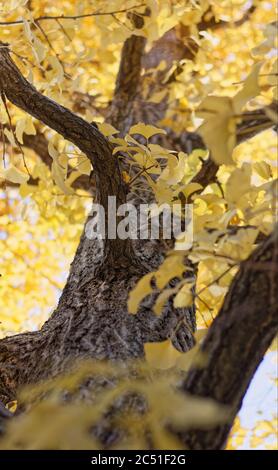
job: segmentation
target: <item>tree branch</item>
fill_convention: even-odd
[[[121,53],[119,69],[117,76],[113,99],[107,114],[106,121],[110,123],[116,128],[121,131],[121,135],[125,135],[132,124],[132,109],[140,80],[142,64],[142,59],[144,52],[146,40],[143,36],[131,35],[124,43]],[[144,18],[134,13],[130,14],[130,19],[136,29],[141,29],[144,25]]]
[[[80,19],[97,16],[107,16],[121,13],[125,13],[132,10],[136,8],[139,8],[145,6],[145,2],[140,4],[134,5],[131,7],[112,11],[108,12],[93,12],[85,14],[75,15],[60,15],[56,16],[46,15],[40,16],[33,19],[34,22],[49,20],[75,20]],[[14,21],[0,22],[0,26],[17,25],[22,24],[25,22],[22,20],[16,20]]]
[[[269,106],[257,110],[244,113],[244,118],[240,124],[238,124],[236,134],[237,140],[236,145],[239,145],[253,137],[264,130],[273,128],[276,124],[268,117],[268,109],[277,113],[277,102],[273,102]],[[209,184],[211,184],[215,179],[219,166],[209,157],[203,164],[199,172],[195,176],[191,181],[201,184],[204,189]],[[206,147],[199,135],[199,148],[205,149]],[[193,193],[191,196],[202,191],[202,188]],[[192,135],[190,139],[193,139]],[[182,145],[182,138],[181,143]]]
[[[230,22],[221,20],[217,21],[214,15],[213,8],[210,6],[206,12],[204,14],[200,22],[197,26],[199,31],[201,31],[209,29],[213,29],[213,30],[217,29],[224,28],[230,25]],[[256,5],[251,5],[246,11],[240,19],[234,22],[233,21],[233,26],[240,26],[250,19],[250,17],[255,11],[257,7]]]
[[[44,164],[50,169],[52,165],[53,160],[49,154],[48,149],[48,141],[44,134],[37,129],[36,135],[31,135],[23,134],[23,146],[30,149],[34,151]],[[90,181],[89,176],[81,174],[72,184],[73,189],[82,189],[90,192],[94,189]],[[28,183],[35,186],[38,184],[38,180],[31,177],[28,181]],[[4,185],[14,187],[20,186],[18,184],[7,181]],[[1,132],[0,137],[0,143],[3,139],[3,136]],[[10,144],[6,137],[5,140],[6,145]]]
[[[84,152],[93,164],[96,186],[96,200],[105,208],[106,223],[108,215],[108,196],[116,196],[118,205],[126,202],[126,188],[122,181],[121,175],[117,158],[112,153],[112,147],[106,138],[96,128],[80,117],[76,115],[69,110],[43,95],[34,88],[23,76],[11,58],[9,53],[9,49],[6,44],[0,43],[0,92],[6,96],[12,103],[61,134],[66,139],[73,143],[83,152]],[[115,255],[120,259],[127,258],[133,254],[132,247],[130,240],[111,240],[107,237],[104,241],[104,251],[105,255],[109,253],[110,263]]]
[[[251,255],[247,260],[242,263],[239,271],[234,279],[220,311],[213,323],[201,348],[208,359],[208,363],[204,368],[191,370],[184,384],[184,390],[198,396],[211,398],[230,407],[231,415],[228,422],[223,426],[208,431],[194,430],[183,434],[183,440],[190,449],[220,449],[224,447],[234,419],[241,406],[243,398],[254,374],[276,334],[278,329],[277,302],[278,280],[278,225],[274,231]]]

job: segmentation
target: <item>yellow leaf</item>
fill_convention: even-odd
[[[177,360],[181,357],[181,353],[176,350],[172,344],[170,339],[167,340],[160,343],[147,343],[144,345],[146,360],[152,367],[165,370],[175,366]]]
[[[151,281],[154,275],[154,273],[149,273],[144,276],[144,277],[140,279],[132,291],[130,292],[128,300],[128,309],[129,313],[134,314],[137,312],[140,302],[148,295],[152,293]]]
[[[166,290],[162,291],[156,300],[153,310],[156,315],[160,315],[163,308],[166,302],[169,298],[176,290],[177,289],[164,289]]]
[[[85,155],[81,155],[77,160],[77,165],[78,171],[82,174],[84,174],[89,176],[92,170],[92,165],[89,159]]]
[[[174,306],[175,308],[179,308],[186,307],[192,305],[193,299],[192,290],[191,292],[192,284],[190,283],[186,283],[179,291],[175,297],[174,302]]]
[[[248,101],[260,94],[260,88],[258,82],[259,72],[262,65],[262,61],[254,65],[251,72],[244,82],[243,88],[234,96],[233,100],[235,113],[239,114]]]
[[[42,42],[34,35],[33,38],[33,48],[34,54],[39,64],[40,63],[45,59],[47,50],[46,48]]]
[[[27,21],[23,18],[23,30],[26,37],[31,44],[33,40],[33,35],[31,30],[29,22]]]
[[[4,133],[11,144],[12,146],[16,147],[17,145],[15,141],[15,140],[14,136],[12,132],[6,128],[5,127]]]
[[[48,58],[48,62],[50,63],[53,70],[55,76],[54,79],[52,83],[60,83],[63,81],[64,77],[64,73],[63,68],[60,62],[57,58],[56,56],[49,56]]]
[[[115,134],[119,133],[119,131],[113,127],[113,126],[108,123],[104,123],[106,122],[102,123],[97,123],[98,128],[103,135],[107,136],[111,136]]]
[[[184,264],[183,256],[181,256],[178,254],[171,254],[166,258],[159,268],[155,275],[156,280],[156,284],[159,289],[163,289],[167,285],[169,281],[175,277],[181,277],[186,268]]]
[[[168,185],[174,185],[181,181],[184,176],[185,176],[186,164],[186,159],[187,155],[182,152],[179,152],[178,156],[172,155],[171,153],[168,157],[168,161],[166,167],[161,174],[160,179],[166,180]]]
[[[154,126],[150,125],[145,125],[145,124],[141,122],[131,127],[129,131],[129,134],[138,134],[142,135],[147,139],[151,137],[156,134],[166,134],[166,132],[164,129],[160,129]]]
[[[24,198],[28,196],[28,195],[33,193],[33,192],[37,190],[38,189],[34,186],[25,183],[20,186],[19,192],[22,198]]]
[[[27,116],[23,118],[22,118],[17,121],[16,126],[15,133],[18,140],[22,145],[23,143],[23,133],[30,135],[34,135],[36,134],[36,130],[33,123],[32,118],[28,116]]]
[[[57,149],[55,148],[53,143],[51,142],[53,141],[49,141],[48,146],[48,151],[50,155],[53,159],[57,158],[59,155],[59,153]]]
[[[241,168],[236,168],[231,175],[228,180],[226,185],[226,189],[225,193],[227,201],[235,205],[241,197],[251,189],[251,169],[250,164],[244,163]]]
[[[191,194],[196,192],[202,189],[204,187],[198,183],[193,182],[186,185],[186,186],[184,190],[182,191],[186,198],[188,198]]]
[[[159,103],[164,99],[168,92],[167,88],[158,92],[152,94],[151,96],[147,101],[154,103]]]
[[[11,164],[9,168],[4,170],[0,170],[0,173],[1,177],[2,177],[8,181],[18,184],[20,184],[24,183],[29,179],[29,175],[21,171],[17,168]]]
[[[18,141],[22,144],[23,144],[23,133],[25,129],[25,118],[24,118],[17,120],[16,126],[15,133]]]
[[[253,55],[264,55],[264,56],[273,48],[275,48],[277,41],[277,22],[273,22],[266,25],[264,32],[264,37],[265,35],[266,40],[264,41],[252,50]]]
[[[236,121],[234,118],[233,100],[229,97],[209,96],[203,101],[197,113],[198,116],[205,119],[204,123],[198,128],[198,132],[202,137],[206,145],[211,151],[212,157],[217,164],[233,164],[232,153],[236,143]]]
[[[67,195],[74,194],[74,190],[69,186],[68,185],[65,180],[66,178],[66,174],[64,169],[59,163],[57,159],[54,159],[52,163],[52,172],[53,178],[58,187]]]
[[[272,178],[272,170],[269,164],[263,161],[261,162],[255,162],[254,167],[255,171],[264,179],[268,180],[268,179]]]

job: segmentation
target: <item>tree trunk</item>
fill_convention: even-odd
[[[194,306],[188,309],[174,309],[171,301],[167,303],[161,317],[157,318],[151,311],[156,295],[150,296],[143,302],[137,315],[132,317],[127,311],[127,299],[130,291],[141,277],[149,271],[155,270],[163,260],[165,245],[159,241],[108,239],[101,241],[88,239],[84,230],[64,289],[57,308],[39,332],[23,334],[4,339],[0,342],[1,376],[0,393],[2,401],[6,402],[16,397],[17,387],[57,375],[78,358],[91,358],[117,360],[123,360],[144,356],[144,342],[162,341],[170,337],[177,348],[186,351],[194,345],[195,318]],[[126,201],[126,190],[121,178],[117,157],[112,155],[112,147],[102,134],[94,127],[68,110],[42,95],[25,80],[9,56],[8,48],[3,47],[0,56],[0,67],[3,72],[0,79],[0,88],[9,100],[54,129],[81,149],[93,163],[96,183],[96,199],[104,207],[107,218],[108,196],[116,196],[118,205]],[[181,322],[182,317],[186,318],[186,322]]]
[[[245,394],[255,372],[276,335],[278,328],[277,302],[278,282],[278,225],[275,230],[252,254],[249,259],[243,262],[239,271],[234,279],[220,311],[213,323],[202,346],[202,350],[208,359],[206,368],[191,370],[184,383],[184,389],[192,394],[214,399],[218,402],[230,406],[231,416],[227,424],[209,432],[198,430],[186,433],[183,437],[185,444],[193,449],[218,449],[224,446],[234,419],[240,408]]]

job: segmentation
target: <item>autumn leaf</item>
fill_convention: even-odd
[[[29,175],[23,172],[17,168],[10,164],[9,168],[8,168],[4,170],[0,170],[0,176],[8,181],[9,181],[13,183],[20,184],[24,183],[29,179]]]
[[[135,314],[136,313],[140,303],[146,296],[152,293],[152,290],[151,281],[153,277],[153,273],[148,273],[138,281],[138,282],[134,289],[130,292],[128,302],[128,311],[133,314]]]
[[[258,81],[259,75],[260,70],[262,66],[262,62],[258,62],[258,63],[254,65],[251,72],[244,82],[242,90],[241,90],[234,96],[233,100],[233,104],[236,115],[240,113],[248,101],[260,94],[260,89]]]
[[[234,116],[235,114],[232,99],[228,97],[208,96],[201,104],[197,113],[197,116],[205,119],[204,123],[197,129],[199,133],[208,147],[211,151],[212,157],[218,165],[225,164],[227,165],[234,164],[232,157],[232,152],[235,146],[236,140],[236,121]]]
[[[176,362],[181,357],[181,353],[177,351],[172,344],[170,340],[165,341],[160,343],[149,343],[145,344],[145,353],[147,362],[153,367],[159,369],[164,369],[162,370],[168,369],[175,366]]]
[[[156,127],[151,125],[147,125],[141,122],[133,126],[129,129],[129,133],[132,134],[138,134],[142,135],[147,139],[148,139],[154,135],[159,134],[166,134],[166,132],[164,129],[160,129]]]

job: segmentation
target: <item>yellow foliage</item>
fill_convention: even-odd
[[[242,260],[246,259],[255,247],[258,234],[269,235],[274,224],[277,193],[277,145],[275,133],[269,129],[236,147],[236,126],[243,122],[242,112],[255,110],[277,98],[277,61],[274,56],[277,39],[275,1],[257,2],[256,8],[248,20],[238,25],[248,2],[241,0],[176,2],[168,0],[148,0],[138,9],[141,13],[146,5],[151,8],[150,16],[146,16],[143,30],[134,30],[124,10],[135,5],[132,1],[108,0],[55,2],[48,0],[33,1],[30,13],[27,0],[7,0],[0,3],[1,22],[23,21],[12,25],[1,26],[1,40],[9,43],[16,63],[28,80],[47,96],[78,112],[85,120],[97,122],[98,128],[116,147],[113,153],[122,152],[130,158],[131,166],[144,176],[158,203],[175,204],[182,197],[193,202],[194,240],[191,248],[179,250],[177,244],[157,270],[144,276],[129,294],[128,307],[130,313],[136,314],[144,297],[154,293],[153,313],[160,315],[166,302],[173,296],[175,307],[185,307],[196,301],[198,327],[207,328],[219,312],[225,296]],[[0,337],[20,332],[40,328],[49,316],[58,299],[80,236],[91,198],[85,191],[74,190],[71,185],[80,174],[89,176],[92,170],[90,161],[78,149],[42,124],[7,102],[9,114],[0,99],[0,130],[6,138],[5,149],[1,138],[0,185]],[[166,67],[165,60],[149,71],[144,91],[147,102],[159,105],[166,100],[168,108],[164,119],[156,126],[139,122],[132,126],[126,136],[117,137],[118,130],[104,121],[105,110],[113,95],[122,44],[132,33],[147,37],[147,51],[154,42],[173,27],[182,24],[199,47],[195,58],[174,64],[162,86],[153,91],[149,86]],[[131,385],[131,389],[147,395],[152,409],[144,418],[130,415],[125,422],[131,433],[125,444],[127,448],[145,447],[144,431],[151,428],[156,448],[179,447],[164,426],[156,426],[157,421],[205,425],[222,422],[224,414],[213,404],[182,396],[172,388],[174,381],[163,375],[171,370],[186,371],[194,359],[201,368],[207,358],[195,356],[196,350],[181,356],[168,340],[160,344],[147,344],[145,349],[150,375],[162,372],[162,380]],[[3,448],[16,448],[19,438],[24,448],[99,448],[99,443],[86,435],[86,426],[96,419],[92,407],[78,404],[63,406],[54,398],[43,403],[26,415],[15,419]],[[209,153],[199,148],[188,154],[148,142],[152,136],[166,134],[163,124],[179,134],[186,130],[199,131],[219,167],[216,179],[205,187],[192,181]],[[275,421],[258,421],[250,436],[237,419],[227,448],[232,449],[244,446],[248,437],[251,447],[263,446],[267,439],[274,435]],[[50,172],[33,151],[23,146],[24,136],[42,133],[49,143],[48,152],[53,161]],[[199,36],[196,26],[209,7],[219,21],[227,22],[225,27],[201,31]],[[101,411],[120,393],[130,386],[125,384],[104,397]],[[62,379],[59,386],[70,389],[76,386],[76,375]],[[33,21],[46,13],[50,16],[73,16],[69,19]],[[125,171],[122,178],[133,188],[137,182]],[[196,272],[183,263],[186,256],[199,267]],[[178,68],[180,72],[175,80],[166,85],[167,78]],[[277,123],[277,114],[269,109],[268,117]],[[168,284],[174,278],[178,281],[172,289]],[[136,139],[137,134],[145,138],[144,144]],[[114,11],[114,15],[91,14]],[[192,293],[193,274],[197,285]],[[77,424],[74,428],[68,424],[73,421]],[[53,427],[53,413],[56,417]]]

